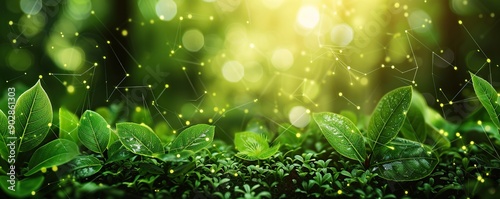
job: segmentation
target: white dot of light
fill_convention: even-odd
[[[305,127],[310,121],[310,116],[308,112],[309,112],[305,107],[301,106],[295,106],[290,110],[289,115],[289,119],[291,124],[296,127],[301,128]]]
[[[204,45],[204,36],[202,32],[196,29],[192,29],[187,31],[183,34],[182,41],[183,47],[187,50],[192,52],[196,52],[200,50]]]
[[[354,37],[354,32],[350,25],[344,24],[340,24],[333,27],[330,33],[330,38],[334,45],[341,46],[339,47],[344,47],[348,45],[353,39]]]
[[[177,13],[177,4],[172,0],[159,0],[156,5],[155,7],[156,13],[159,18],[164,21],[169,21],[173,19],[176,15]]]
[[[237,82],[241,80],[244,76],[244,68],[242,64],[237,61],[228,61],[223,65],[222,70],[223,77],[228,81],[231,82]]]
[[[38,13],[39,13],[42,8],[42,2],[41,0],[35,1],[37,0],[20,0],[20,7],[23,12],[28,15],[34,15]]]
[[[318,9],[314,6],[312,6],[308,5],[310,6],[305,6],[301,7],[297,15],[297,21],[299,25],[305,28],[310,29],[314,28],[318,23],[320,18],[320,15]]]
[[[284,71],[287,70],[293,65],[294,61],[294,57],[292,53],[287,49],[282,48],[274,51],[272,56],[271,61],[272,64],[276,69]]]

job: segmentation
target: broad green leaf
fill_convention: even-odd
[[[264,135],[253,132],[245,131],[247,132],[240,132],[235,134],[234,142],[235,148],[239,151],[236,156],[243,159],[253,161],[251,160],[265,159],[269,158],[277,152],[279,148],[279,143],[270,148],[268,143]]]
[[[84,156],[78,156],[67,164],[69,166],[71,171],[76,178],[83,178],[91,176],[98,172],[99,172],[102,167],[102,164],[100,160],[95,157],[91,155],[88,155]]]
[[[65,108],[61,107],[59,110],[59,138],[72,140],[73,141],[78,144],[80,144],[80,141],[78,137],[78,128],[79,118],[74,114]]]
[[[51,168],[54,166],[58,166],[66,163],[70,161],[76,157],[79,153],[79,149],[76,143],[66,139],[56,139],[38,148],[32,155],[30,160],[28,164],[29,171],[24,176],[29,176],[40,171],[43,168],[48,169],[46,168]]]
[[[292,125],[288,123],[284,123],[286,124],[282,124],[279,126],[278,133],[279,133],[277,138],[278,142],[284,145],[294,147],[300,147],[302,143],[305,139],[306,135],[299,130],[299,129]]]
[[[7,138],[9,134],[8,131],[9,131],[8,126],[8,121],[6,116],[0,109],[0,157],[5,160],[9,159],[8,158],[9,152],[7,145],[10,141]]]
[[[438,130],[434,127],[429,124],[427,124],[426,127],[426,129],[428,137],[430,137],[434,143],[433,142],[432,146],[437,146],[434,148],[450,148],[451,144],[451,143],[448,138],[444,135],[445,133],[444,131],[440,131]]]
[[[153,132],[151,128],[143,124],[139,124],[126,122],[116,124],[117,129],[117,133],[120,141],[123,145],[126,148],[133,153],[140,155],[147,156],[152,156],[156,154],[160,154],[165,153],[161,142],[157,135]]]
[[[204,124],[198,124],[189,127],[181,132],[172,142],[170,146],[170,151],[173,153],[177,153],[184,150],[188,150],[196,152],[206,147],[210,146],[213,140],[214,135],[215,127],[210,125]]]
[[[11,181],[9,181],[9,176],[5,176],[4,175],[0,176],[0,186],[3,191],[3,192],[12,197],[17,198],[24,198],[30,196],[34,190],[36,195],[36,190],[38,190],[41,186],[42,185],[44,180],[44,176],[42,175],[31,177],[25,178],[21,180],[16,179],[15,182]],[[15,192],[8,188],[10,187],[13,189],[15,188]],[[11,182],[15,184],[16,185],[12,186]]]
[[[19,96],[15,109],[16,125],[15,123],[16,135],[18,138],[18,147],[15,147],[21,152],[28,151],[38,146],[45,138],[50,128],[53,117],[52,105],[46,93],[42,87],[39,80],[35,85]]]
[[[413,91],[411,104],[409,109],[406,115],[406,118],[401,129],[401,132],[404,138],[422,143],[424,143],[427,137],[426,128],[427,124],[426,124],[424,116],[424,112],[427,107],[425,100],[421,94],[416,91]]]
[[[499,118],[500,114],[500,106],[497,102],[499,97],[497,92],[493,87],[492,85],[482,78],[477,76],[472,73],[470,73],[472,80],[475,93],[480,102],[486,110],[488,113],[492,121],[496,126],[498,128],[500,128],[500,122]]]
[[[85,147],[94,152],[99,153],[103,153],[106,149],[109,142],[110,136],[110,127],[107,123],[105,119],[97,113],[93,111],[88,110],[84,112],[84,113],[80,119],[80,122],[78,128],[78,136],[80,141]]]
[[[438,163],[438,157],[436,153],[427,146],[417,142],[401,138],[397,138],[383,146],[378,147],[371,158],[371,165],[380,176],[385,179],[395,181],[413,181],[421,179],[429,175],[434,169]]]
[[[127,150],[119,140],[118,140],[111,144],[108,150],[107,151],[108,158],[106,162],[107,164],[110,163],[122,160],[125,160],[132,157],[134,154]]]
[[[394,90],[384,95],[376,107],[370,119],[367,135],[369,143],[372,149],[382,146],[389,142],[396,137],[403,124],[412,99],[412,86],[406,86]]]
[[[327,140],[334,149],[342,155],[346,157],[351,159],[356,160],[362,163],[367,156],[363,136],[357,128],[355,124],[351,122],[348,118],[338,114],[325,112],[323,113],[314,113],[313,118],[318,125],[321,131]]]

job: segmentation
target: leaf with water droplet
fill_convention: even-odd
[[[395,138],[401,128],[406,117],[405,113],[406,114],[410,106],[411,101],[412,97],[412,86],[406,86],[394,90],[384,95],[377,105],[374,111],[371,116],[368,128],[367,136],[368,142],[374,152],[375,148],[383,146]]]
[[[49,131],[53,116],[53,112],[51,103],[45,91],[42,87],[39,80],[35,85],[19,96],[15,108],[15,112],[16,124],[15,122],[16,136],[18,139],[18,145],[16,149],[21,152],[30,150],[38,146],[44,139]]]
[[[427,146],[417,142],[401,138],[396,138],[382,147],[378,147],[371,158],[371,165],[374,171],[378,173],[384,179],[395,181],[412,181],[421,179],[429,175],[434,169],[439,162],[437,153]]]
[[[21,180],[16,180],[15,183],[15,191],[13,191],[7,188],[12,185],[9,182],[10,179],[9,176],[2,175],[1,177],[0,175],[0,186],[3,191],[3,192],[12,197],[17,198],[23,198],[27,197],[31,195],[33,191],[35,191],[39,189],[43,183],[44,179],[45,179],[43,175],[41,175],[25,178]]]
[[[495,124],[497,128],[500,128],[500,122],[499,118],[500,114],[500,105],[496,102],[498,102],[498,94],[494,87],[487,81],[480,77],[475,75],[472,73],[470,73],[472,80],[475,93],[480,102],[489,114],[491,121]]]
[[[118,140],[109,146],[109,147],[107,151],[108,159],[106,160],[106,164],[122,160],[125,160],[135,155],[128,150],[127,150],[119,140]]]
[[[97,153],[101,153],[101,154],[105,151],[109,141],[110,137],[110,130],[107,123],[105,119],[97,113],[90,110],[85,111],[80,120],[80,123],[78,127],[78,135],[79,139],[84,146],[90,150]]]
[[[72,141],[65,139],[56,139],[40,147],[32,154],[31,158],[28,163],[28,167],[29,169],[25,176],[29,176],[38,172],[43,168],[50,168],[54,166],[58,166],[66,163],[70,161],[78,155],[79,155],[79,149],[76,143]]]
[[[163,154],[164,150],[161,142],[157,135],[153,132],[151,128],[143,124],[139,124],[127,122],[124,122],[116,124],[117,129],[117,133],[120,141],[126,149],[136,154],[146,156],[152,156],[156,154]]]
[[[88,155],[84,156],[78,156],[74,159],[68,163],[68,165],[73,174],[76,178],[83,178],[91,176],[98,172],[99,172],[102,167],[102,164],[100,160],[95,157],[91,155]]]
[[[61,107],[59,110],[59,138],[72,140],[73,141],[79,145],[81,144],[81,143],[78,137],[78,128],[79,118],[74,114],[65,108]]]
[[[280,145],[276,144],[272,147],[270,147],[264,135],[259,133],[251,132],[245,131],[247,132],[240,132],[235,134],[234,142],[235,148],[239,151],[236,156],[243,159],[251,161],[261,159],[266,159],[270,157],[275,154],[278,150]]]
[[[314,113],[313,117],[315,121],[318,125],[321,131],[327,140],[334,149],[342,155],[346,157],[363,163],[367,155],[364,141],[363,136],[357,128],[355,124],[350,121],[347,117],[338,114],[325,112],[323,113]]]
[[[184,150],[189,150],[195,152],[207,147],[212,143],[214,135],[215,127],[210,125],[204,124],[198,124],[189,127],[181,132],[172,142],[170,146],[170,153],[177,153]]]

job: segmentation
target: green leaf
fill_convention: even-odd
[[[0,109],[0,157],[5,160],[9,159],[8,158],[9,153],[9,149],[7,147],[9,140],[7,140],[9,128],[8,130],[8,121],[6,116]]]
[[[299,129],[292,125],[288,123],[286,123],[280,125],[278,130],[279,134],[277,138],[278,142],[285,145],[293,147],[300,147],[306,136]]]
[[[424,112],[427,107],[426,101],[421,94],[416,91],[414,91],[412,95],[412,99],[410,107],[406,115],[406,118],[401,129],[401,132],[404,138],[422,143],[426,140],[427,135],[426,132],[426,128],[427,124],[426,124],[424,116]]]
[[[98,153],[102,153],[105,151],[110,139],[110,128],[105,119],[97,113],[93,111],[89,110],[85,111],[80,120],[80,123],[78,127],[78,136],[80,141],[85,147],[94,152]]]
[[[79,118],[74,114],[65,108],[61,107],[59,110],[59,138],[72,140],[73,141],[78,144],[80,144],[80,141],[78,137],[78,128]]]
[[[125,160],[132,157],[134,154],[127,150],[119,140],[118,140],[111,144],[107,152],[108,158],[106,162],[107,164],[118,161],[123,160]]]
[[[403,124],[406,117],[405,115],[409,109],[412,97],[412,86],[406,86],[394,90],[388,93],[381,99],[370,118],[367,135],[370,146],[373,149],[384,145],[389,142],[396,137]]]
[[[29,176],[39,171],[43,168],[50,168],[54,166],[58,166],[66,163],[70,161],[76,157],[79,153],[79,149],[75,142],[65,139],[56,139],[42,146],[35,151],[32,156],[28,164],[29,171],[24,176]]]
[[[98,172],[99,172],[102,167],[102,164],[100,160],[95,157],[91,155],[88,155],[84,156],[79,156],[74,159],[68,163],[70,169],[75,177],[80,179],[83,178],[91,176]]]
[[[172,142],[170,148],[170,152],[176,153],[184,150],[188,150],[196,152],[208,146],[212,143],[214,135],[215,127],[205,124],[198,124],[193,126],[189,127],[181,132]]]
[[[380,147],[375,151],[372,157],[372,166],[377,173],[384,179],[395,181],[413,181],[421,179],[429,175],[434,169],[439,162],[437,154],[427,146],[417,142],[401,138],[397,138],[385,145]]]
[[[49,131],[53,116],[52,105],[46,93],[42,87],[39,80],[35,85],[19,96],[18,100],[15,107],[15,112],[16,122],[15,127],[18,140],[18,147],[15,147],[21,152],[28,151],[38,146],[44,139]]]
[[[29,196],[35,191],[39,189],[43,183],[44,179],[44,176],[40,175],[38,176],[25,178],[21,180],[17,180],[17,179],[13,182],[11,182],[15,184],[15,186],[11,188],[15,187],[15,191],[13,191],[8,187],[13,185],[9,183],[9,176],[2,176],[4,175],[0,176],[0,186],[4,192],[8,195],[12,197],[19,198],[24,198]]]
[[[325,113],[314,113],[313,118],[318,125],[321,131],[327,140],[334,149],[342,155],[346,157],[351,159],[356,160],[362,163],[367,156],[363,136],[357,128],[355,124],[350,121],[347,117],[338,114],[332,113]]]
[[[234,145],[235,143],[235,148],[239,151],[236,156],[243,159],[253,161],[251,160],[265,159],[269,158],[277,152],[279,148],[279,143],[270,148],[268,143],[264,135],[253,132],[245,132],[240,132],[235,134]]]
[[[126,149],[136,154],[144,156],[152,156],[156,154],[160,154],[165,153],[161,142],[157,135],[153,132],[151,128],[143,124],[139,124],[126,122],[116,124],[117,129],[117,133],[120,141]]]
[[[426,127],[427,135],[431,138],[434,143],[433,142],[432,146],[436,146],[438,148],[449,148],[451,147],[451,143],[448,138],[444,135],[444,131],[439,131],[434,127],[429,124],[427,124]]]
[[[480,102],[486,110],[488,113],[492,121],[496,126],[498,128],[500,128],[500,122],[499,118],[500,114],[500,106],[497,102],[499,97],[497,92],[493,87],[492,85],[482,78],[477,76],[472,73],[470,73],[472,80],[475,93]]]
[[[132,112],[131,121],[135,123],[143,123],[149,126],[152,126],[153,124],[153,120],[150,112],[149,109],[144,108],[139,106],[138,106],[134,109],[136,110]]]

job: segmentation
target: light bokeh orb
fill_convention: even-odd
[[[225,79],[230,82],[239,82],[244,76],[244,66],[240,63],[237,61],[229,61],[225,63],[222,68],[222,74]]]
[[[354,37],[354,32],[350,25],[344,24],[340,24],[333,27],[330,33],[330,38],[333,44],[337,46],[344,47],[350,44],[352,41]]]
[[[177,4],[172,0],[159,0],[156,4],[155,8],[157,16],[161,19],[160,20],[166,21],[170,21],[171,20],[176,16],[177,12]]]
[[[182,41],[183,47],[187,50],[191,52],[196,52],[200,50],[204,45],[204,36],[202,32],[197,29],[192,29],[187,31],[183,34]]]
[[[299,9],[297,16],[297,23],[302,27],[307,29],[311,29],[315,27],[319,22],[320,18],[320,15],[318,10],[315,6],[309,5],[308,6],[304,6]]]
[[[294,61],[294,57],[292,53],[290,50],[283,48],[281,48],[274,51],[272,56],[271,58],[271,62],[274,67],[279,70],[284,71],[288,70],[293,65]]]
[[[302,128],[308,125],[310,121],[310,117],[309,110],[302,106],[295,106],[290,110],[289,115],[289,120],[292,125],[299,128]]]

